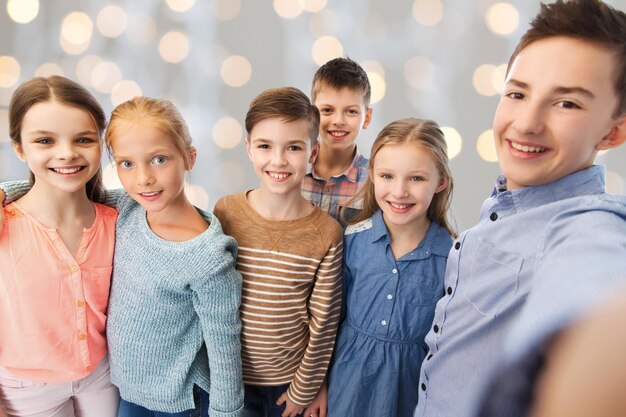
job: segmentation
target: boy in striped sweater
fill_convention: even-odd
[[[260,182],[260,188],[222,198],[215,204],[214,213],[221,221],[224,231],[236,239],[239,246],[237,267],[243,278],[243,290],[241,303],[243,376],[245,387],[245,416],[294,417],[304,415],[317,415],[318,411],[312,403],[325,377],[333,349],[341,305],[342,231],[340,225],[330,216],[301,196],[301,187],[308,164],[314,161],[318,151],[319,111],[300,90],[293,88],[277,88],[264,91],[252,101],[245,120],[247,133],[246,143],[248,155]]]

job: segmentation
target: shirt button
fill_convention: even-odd
[[[492,212],[490,216],[490,220],[495,221],[498,219],[498,216],[496,212]]]
[[[80,333],[78,337],[79,339],[80,340],[85,340],[87,339],[87,335],[85,333],[81,333],[81,335]]]
[[[76,306],[77,308],[81,308],[85,306],[85,301],[83,300],[79,300],[76,302]]]
[[[422,391],[426,391],[426,386],[423,382],[421,385],[421,387]]]
[[[460,242],[456,242],[454,248],[457,250],[459,250],[461,246]]]
[[[448,287],[447,290],[447,294],[450,295],[451,295],[453,290],[452,291],[452,287]]]
[[[387,324],[386,320],[382,320],[381,323],[382,326],[386,326]]]
[[[73,273],[77,272],[79,268],[75,266],[72,266],[70,269],[71,272]]]
[[[393,295],[392,294],[388,294],[387,297],[388,300],[392,300],[393,299]]]
[[[438,333],[439,329],[439,326],[435,324],[433,327],[434,332],[437,333]]]
[[[392,273],[395,274],[397,273],[397,269],[395,267],[393,270],[392,268]]]
[[[84,368],[85,373],[87,373],[91,372],[92,368],[92,366],[88,365]]]

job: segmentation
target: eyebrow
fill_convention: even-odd
[[[250,141],[253,142],[272,143],[276,142],[275,141],[271,139],[259,138],[255,138]],[[291,140],[286,143],[289,144],[295,144],[304,143],[308,142],[304,139],[294,139],[296,140]]]
[[[557,94],[579,94],[591,98],[595,98],[595,95],[591,91],[586,89],[582,87],[577,87],[559,86],[555,88],[554,87],[553,92]],[[529,84],[515,79],[510,79],[506,84],[512,84],[520,88],[525,89],[529,89]]]
[[[28,132],[28,134],[38,134],[51,135],[55,135],[55,132],[53,132],[45,130],[40,130],[39,129]],[[90,134],[97,135],[97,132],[92,130],[88,130],[86,131],[79,132],[74,135],[75,136],[79,136],[88,135]]]

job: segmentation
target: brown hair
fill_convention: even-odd
[[[362,93],[365,108],[368,108],[371,96],[371,86],[366,72],[358,63],[349,58],[338,57],[327,62],[320,67],[315,74],[312,82],[311,97],[314,102],[317,95],[323,86],[327,86],[339,90],[343,88],[347,88],[353,91],[357,91]]]
[[[369,173],[373,172],[374,162],[377,154],[385,145],[414,144],[427,150],[431,155],[441,178],[448,178],[448,186],[434,195],[426,214],[429,220],[437,222],[448,231],[451,236],[456,237],[456,232],[448,220],[448,213],[451,201],[453,189],[453,181],[448,164],[447,144],[443,133],[435,121],[411,118],[407,118],[392,122],[383,128],[372,145],[369,162]],[[363,208],[354,218],[347,220],[343,211],[341,215],[343,220],[350,224],[354,224],[369,218],[380,208],[376,201],[373,182],[370,175],[362,189],[353,197],[352,201],[363,199]]]
[[[249,135],[256,124],[264,120],[277,117],[287,122],[291,122],[299,120],[306,120],[308,123],[308,131],[312,146],[316,143],[319,132],[320,115],[318,110],[301,90],[291,87],[283,87],[265,90],[253,99],[246,114],[245,123],[246,130]]]
[[[508,63],[507,74],[518,54],[531,43],[551,37],[564,36],[592,43],[615,53],[615,68],[614,85],[615,91],[618,96],[618,106],[613,117],[626,113],[626,13],[615,9],[599,0],[558,0],[551,4],[541,4],[540,11],[530,23],[530,29],[524,34],[513,53]]]
[[[22,141],[21,134],[23,119],[30,108],[36,104],[43,102],[51,102],[55,101],[87,112],[92,119],[96,127],[99,139],[101,139],[106,125],[106,116],[103,109],[92,94],[79,84],[65,77],[54,75],[49,77],[35,77],[21,84],[11,97],[9,108],[9,135],[14,145],[21,149]],[[102,182],[102,171],[100,167],[97,172],[86,184],[86,192],[89,200],[100,201],[104,194]],[[31,185],[36,181],[31,171],[30,178]]]
[[[193,164],[189,152],[192,147],[192,140],[186,122],[173,103],[167,100],[145,97],[135,97],[120,104],[112,111],[110,121],[105,136],[105,143],[110,154],[113,154],[112,147],[112,142],[115,135],[118,130],[127,126],[139,123],[149,125],[161,131],[171,138],[183,157],[187,171],[191,168]]]

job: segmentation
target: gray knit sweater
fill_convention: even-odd
[[[241,276],[235,269],[237,246],[233,238],[224,234],[217,218],[208,213],[198,210],[211,226],[206,231],[189,241],[175,242],[163,240],[152,232],[147,223],[145,210],[122,190],[107,191],[105,204],[116,207],[119,213],[117,224],[113,276],[108,313],[107,330],[112,382],[119,387],[121,398],[152,410],[174,413],[194,408],[193,389],[194,383],[210,394],[210,417],[240,417],[243,411],[243,388],[241,371],[239,310],[241,289]],[[26,183],[1,184],[7,193],[7,202],[24,195]]]

